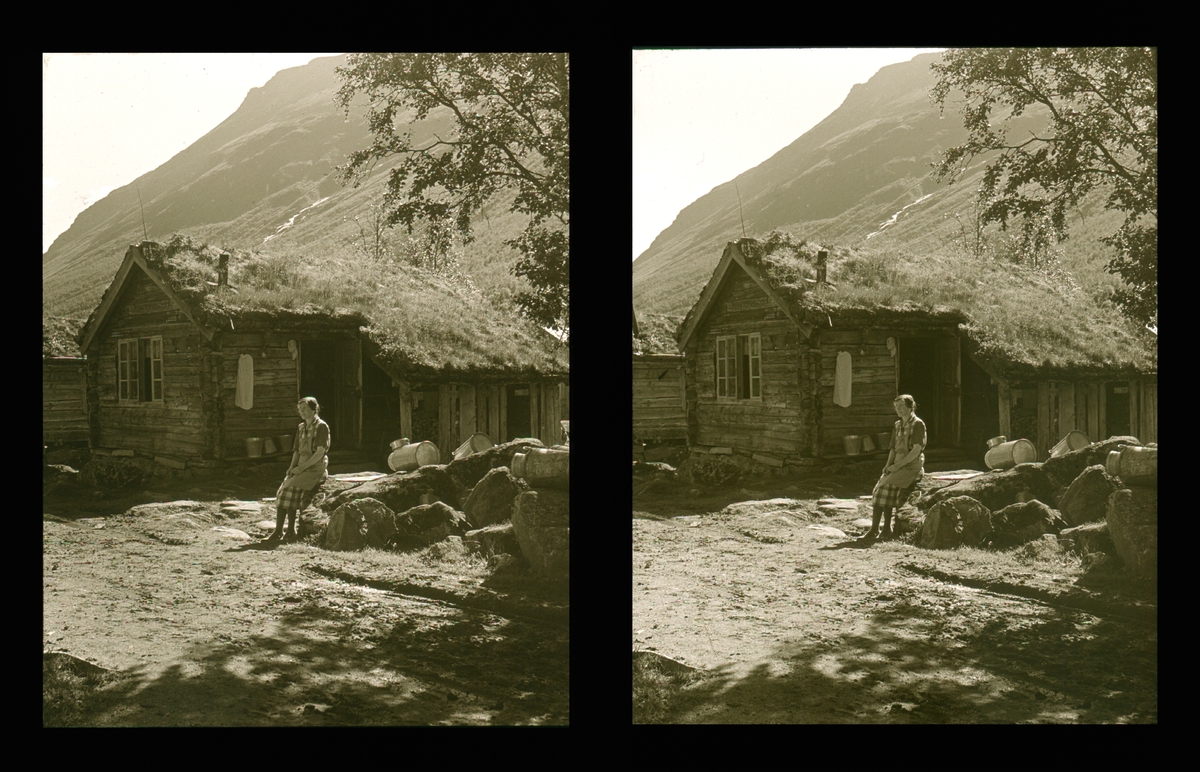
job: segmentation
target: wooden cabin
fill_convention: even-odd
[[[757,241],[745,239],[728,244],[711,278],[680,327],[680,347],[685,357],[688,440],[695,449],[729,448],[772,464],[847,455],[847,437],[870,437],[875,448],[886,442],[896,420],[891,404],[898,393],[912,393],[929,431],[929,447],[982,461],[987,439],[996,435],[1034,440],[1042,460],[1060,437],[1077,428],[1093,439],[1131,432],[1144,442],[1156,441],[1156,373],[1113,362],[1107,374],[1093,367],[1077,373],[1008,364],[1000,357],[982,355],[965,312],[952,309],[922,309],[910,303],[898,308],[862,308],[810,302],[819,282],[784,280],[760,257]],[[837,394],[838,378],[844,379],[843,393]]]
[[[365,314],[279,309],[231,311],[223,315],[205,314],[195,296],[179,291],[169,265],[152,257],[160,246],[149,242],[130,247],[114,279],[79,337],[88,360],[90,442],[94,453],[144,456],[171,467],[204,466],[247,457],[249,438],[278,438],[293,434],[299,421],[295,405],[301,396],[315,396],[332,431],[331,451],[362,450],[375,459],[385,459],[388,442],[402,438],[435,442],[445,463],[471,434],[484,431],[496,443],[520,437],[537,437],[548,445],[563,441],[560,420],[569,419],[569,389],[565,356],[560,367],[527,368],[479,367],[468,373],[434,364],[411,365],[402,355],[385,356],[367,330],[370,320]],[[239,367],[248,368],[241,384],[243,399],[239,399]],[[219,270],[215,276],[218,292],[226,274]]]
[[[45,445],[68,444],[86,444],[90,435],[86,409],[87,384],[86,379],[86,360],[78,357],[43,357],[43,441]]]

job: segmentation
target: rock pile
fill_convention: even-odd
[[[514,456],[543,448],[539,441],[526,439],[487,449],[445,465],[427,465],[412,472],[391,474],[356,486],[330,497],[322,507],[331,513],[319,543],[330,550],[354,550],[366,547],[414,550],[456,539],[457,546],[492,557],[498,555],[520,555],[534,572],[546,578],[564,579],[569,577],[569,493],[565,490],[566,460],[559,457],[562,449],[556,446],[550,475],[545,465],[533,464],[530,471],[537,471],[533,484],[549,484],[549,489],[534,488],[509,472]]]
[[[980,475],[929,491],[917,503],[927,514],[916,543],[926,548],[952,548],[963,545],[1009,548],[1041,538],[1056,538],[1059,544],[1085,554],[1102,552],[1119,558],[1127,570],[1143,576],[1157,575],[1157,477],[1144,471],[1149,453],[1137,450],[1138,473],[1123,480],[1110,474],[1115,462],[1108,455],[1125,447],[1140,448],[1142,444],[1134,437],[1114,437],[1039,463],[1025,463],[1004,471]]]

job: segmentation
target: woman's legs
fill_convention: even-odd
[[[879,525],[883,512],[883,508],[876,506],[873,509],[872,524],[871,529],[861,538],[866,539],[875,539],[879,534]]]
[[[298,509],[292,509],[287,514],[287,529],[285,533],[285,536],[290,539],[296,539],[296,533],[295,526],[298,515]]]
[[[271,535],[267,537],[266,541],[275,541],[281,539],[283,535],[283,527],[286,511],[282,508],[277,509],[276,523],[275,528]]]

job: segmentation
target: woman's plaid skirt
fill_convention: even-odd
[[[302,511],[309,506],[322,484],[323,480],[308,490],[303,490],[287,485],[286,481],[279,489],[277,493],[277,510],[288,512],[295,510]]]
[[[872,506],[875,508],[886,510],[900,507],[904,502],[904,495],[908,488],[904,488],[888,485],[883,485],[882,480],[876,486],[873,493]]]

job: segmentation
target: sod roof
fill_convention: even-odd
[[[726,248],[738,249],[744,264],[758,275],[797,321],[826,329],[832,324],[883,323],[890,317],[957,325],[969,354],[986,367],[1011,380],[1131,377],[1157,373],[1157,338],[1124,318],[1116,307],[1083,291],[1066,274],[990,260],[939,256],[918,257],[891,249],[866,255],[838,249],[827,258],[827,285],[816,284],[815,244],[795,254],[763,254],[757,241],[745,239]],[[722,260],[720,267],[735,264]]]
[[[373,263],[339,257],[305,259],[229,250],[228,283],[233,289],[216,287],[218,262],[221,250],[178,235],[164,244],[144,244],[142,249],[131,248],[126,263],[138,253],[200,325],[216,330],[230,330],[230,325],[311,320],[357,326],[365,334],[372,357],[383,369],[406,378],[444,378],[496,379],[562,375],[569,371],[567,347],[512,309],[498,308],[474,288],[467,276],[440,276],[411,266],[394,263]],[[105,306],[104,299],[84,326],[83,338]],[[119,291],[121,271],[104,295]]]

